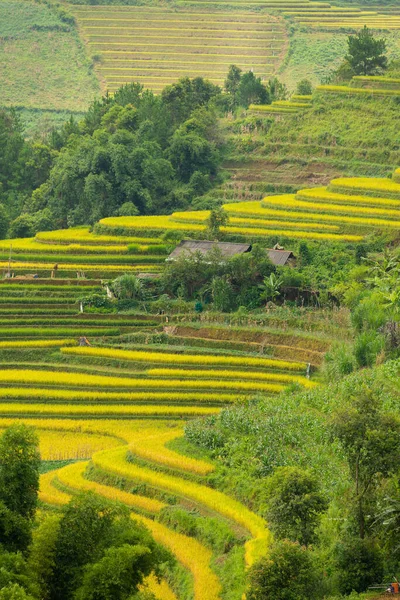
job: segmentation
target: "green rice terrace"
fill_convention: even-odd
[[[302,187],[328,185],[331,180],[344,174],[349,176],[384,177],[390,176],[400,158],[395,132],[400,125],[397,101],[400,90],[398,78],[356,76],[346,85],[318,85],[311,96],[302,96],[293,94],[289,100],[273,102],[269,105],[251,105],[242,118],[236,121],[224,120],[223,126],[227,136],[228,148],[224,165],[230,176],[219,189],[213,191],[213,197],[218,196],[224,201],[232,199],[260,200],[268,193],[300,191]],[[357,117],[364,110],[362,125]]]
[[[195,76],[204,77],[216,84],[222,85],[229,65],[233,62],[245,70],[252,68],[264,79],[273,73],[286,51],[287,38],[284,23],[279,19],[268,15],[237,11],[199,12],[181,9],[150,7],[85,7],[73,8],[80,30],[92,53],[101,55],[98,71],[108,90],[113,91],[126,82],[138,81],[148,88],[159,92],[167,85],[184,76]]]

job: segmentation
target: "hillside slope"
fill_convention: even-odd
[[[2,91],[1,106],[17,106],[30,131],[32,120],[42,119],[42,125],[56,123],[68,117],[68,113],[83,113],[88,107],[94,96],[99,93],[99,84],[74,26],[61,20],[60,16],[46,5],[22,0],[1,0],[0,5],[0,86]]]

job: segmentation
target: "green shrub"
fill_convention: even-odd
[[[325,356],[325,360],[323,366],[323,372],[327,382],[338,380],[349,374],[355,370],[356,364],[355,358],[350,345],[341,343],[337,343]]]
[[[311,81],[307,79],[304,79],[297,83],[296,93],[299,95],[311,95],[312,93],[312,85]]]
[[[354,354],[359,367],[370,367],[376,363],[377,356],[385,349],[385,337],[373,331],[365,331],[356,338],[354,349]]]
[[[285,540],[273,545],[268,556],[262,559],[252,567],[249,573],[249,589],[246,596],[248,600],[263,600],[267,599],[280,600],[314,600],[320,597],[320,587],[317,583],[317,572],[310,552],[296,543]]]
[[[316,540],[315,531],[319,521],[321,513],[327,509],[327,503],[320,491],[320,486],[318,480],[308,472],[296,467],[280,467],[267,479],[267,509],[266,518],[273,533],[280,539],[287,538],[292,541],[296,541],[307,546]]]
[[[339,575],[339,586],[341,593],[348,594],[353,591],[360,592],[366,591],[371,584],[382,581],[383,573],[383,567],[382,556],[380,551],[372,540],[356,538],[352,538],[339,543],[336,549],[336,565]]]

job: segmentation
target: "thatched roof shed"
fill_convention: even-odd
[[[183,240],[172,252],[167,259],[167,261],[175,260],[184,254],[192,254],[200,252],[204,257],[211,249],[216,248],[220,251],[222,258],[228,259],[238,254],[242,254],[251,251],[252,246],[250,244],[207,241],[203,240]]]
[[[294,261],[295,257],[292,251],[288,251],[281,249],[268,249],[268,255],[272,263],[276,266],[283,266],[289,263]]]
[[[223,259],[228,259],[236,255],[250,252],[252,248],[252,244],[238,243],[218,242],[202,240],[182,240],[179,244],[173,251],[166,260],[173,261],[184,254],[189,255],[199,252],[204,256],[214,248],[218,249]],[[267,250],[271,262],[276,266],[283,266],[292,263],[295,258],[293,252],[282,249],[273,248]]]

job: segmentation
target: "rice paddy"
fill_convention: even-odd
[[[193,599],[220,600],[223,586],[214,567],[217,558],[213,549],[194,537],[179,532],[159,521],[161,512],[168,506],[197,511],[203,517],[219,518],[238,534],[247,566],[269,551],[270,534],[264,520],[241,503],[214,487],[215,463],[182,450],[185,422],[192,418],[217,415],[222,407],[238,403],[244,406],[259,394],[273,396],[294,385],[309,390],[319,384],[314,374],[331,342],[317,331],[283,330],[281,323],[264,321],[245,326],[206,323],[200,327],[186,322],[178,314],[171,334],[165,314],[145,314],[140,307],[122,314],[112,310],[91,312],[81,300],[87,294],[103,294],[111,265],[113,277],[129,271],[129,244],[140,246],[132,256],[142,256],[148,274],[153,266],[145,257],[162,257],[158,265],[161,271],[166,257],[161,235],[167,229],[205,235],[207,210],[160,216],[105,218],[93,234],[86,228],[40,233],[33,239],[1,242],[0,252],[13,245],[10,265],[5,261],[0,288],[0,428],[22,421],[37,427],[43,461],[74,461],[42,476],[40,498],[44,509],[61,506],[82,489],[128,505],[133,517],[148,526],[155,538],[172,552],[189,577]],[[334,180],[329,187],[303,190],[296,195],[270,196],[259,202],[232,202],[224,205],[231,219],[225,233],[243,240],[268,240],[277,230],[292,238],[321,239],[355,242],[377,229],[393,232],[400,222],[397,180],[355,178]],[[51,268],[56,257],[72,257],[79,272],[66,277],[63,270]],[[179,597],[173,578],[156,589],[167,598]],[[33,256],[49,257],[43,274],[32,272]],[[96,268],[86,272],[75,257],[92,257]],[[150,340],[159,334],[160,338],[152,348]],[[170,343],[174,335],[180,345]]]
[[[113,91],[125,83],[137,81],[156,92],[160,92],[164,87],[185,76],[206,78],[218,85],[222,85],[230,64],[234,63],[244,70],[254,69],[258,76],[266,78],[275,72],[287,42],[284,22],[279,18],[254,12],[245,12],[238,7],[235,11],[203,10],[202,6],[196,11],[182,5],[178,8],[147,6],[74,6],[73,10],[82,36],[88,45],[91,53],[100,56],[97,69],[108,90]]]

